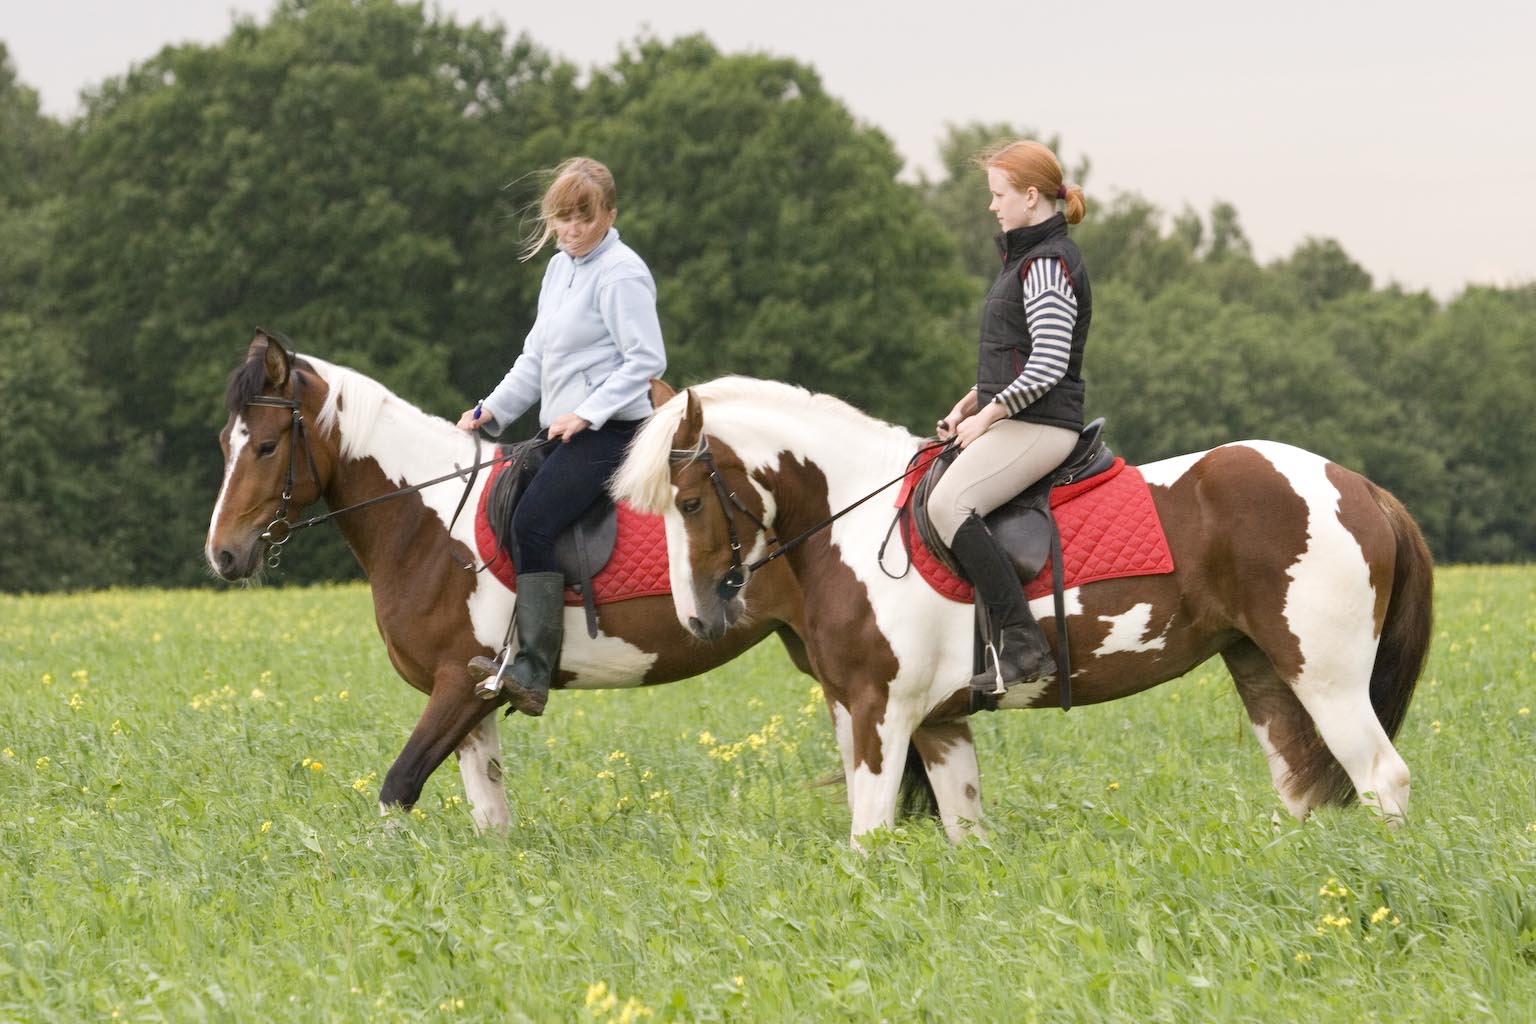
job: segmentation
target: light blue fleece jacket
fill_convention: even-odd
[[[562,249],[549,261],[539,295],[536,320],[525,340],[523,350],[501,382],[481,403],[483,412],[494,419],[498,433],[538,401],[541,427],[566,413],[575,413],[599,430],[609,419],[638,420],[650,415],[649,379],[664,374],[666,359],[656,308],[656,287],[652,276],[642,259],[612,229],[592,252],[574,259]]]

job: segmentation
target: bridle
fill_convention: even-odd
[[[472,490],[479,471],[484,468],[516,459],[516,451],[502,452],[482,461],[480,457],[480,434],[475,432],[475,461],[468,467],[455,466],[453,471],[427,481],[394,490],[339,509],[334,509],[294,523],[287,517],[298,473],[298,450],[302,446],[311,477],[319,487],[320,480],[304,423],[301,405],[302,375],[295,370],[290,372],[293,383],[293,398],[258,395],[247,400],[246,406],[263,406],[290,409],[292,416],[289,464],[280,502],[275,516],[259,537],[268,544],[267,567],[276,569],[280,562],[282,547],[296,531],[318,525],[340,515],[412,493],[451,479],[465,480],[465,489],[447,526],[450,533]],[[473,570],[473,565],[461,566]]]
[[[299,526],[289,521],[288,512],[297,477],[299,448],[302,444],[311,477],[318,485],[319,477],[305,428],[301,400],[302,376],[296,372],[290,372],[293,382],[293,398],[259,395],[248,400],[246,405],[291,409],[292,421],[290,443],[290,456],[287,474],[276,515],[261,534],[261,539],[269,545],[267,564],[271,569],[279,565],[282,547]]]
[[[725,518],[731,551],[731,568],[715,589],[721,598],[728,601],[737,596],[753,572],[782,556],[881,492],[905,479],[913,471],[911,466],[901,474],[798,534],[786,542],[780,543],[769,525],[749,509],[727,485],[710,451],[708,435],[701,435],[699,446],[691,449],[672,449],[669,455],[669,464],[700,462],[704,464]],[[762,530],[773,549],[749,564],[743,564],[742,547],[735,522],[733,508],[744,514]],[[925,468],[955,446],[956,440],[933,442],[919,452],[932,451],[919,463],[917,468]]]

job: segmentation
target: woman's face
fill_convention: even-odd
[[[615,219],[615,212],[599,213],[596,218],[555,217],[550,222],[559,246],[574,258],[589,254],[602,240]]]
[[[988,209],[995,214],[1002,230],[1007,231],[1032,224],[1041,205],[1039,192],[1032,185],[1022,192],[1015,189],[1002,167],[988,167],[988,183],[992,198]]]

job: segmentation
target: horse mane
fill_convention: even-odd
[[[315,372],[327,384],[328,394],[317,419],[317,426],[324,431],[340,431],[339,456],[345,460],[369,454],[372,433],[386,407],[401,407],[425,417],[425,413],[372,378],[354,370],[313,357],[305,357]]]
[[[703,406],[706,435],[718,437],[739,451],[748,444],[781,434],[784,422],[831,421],[842,435],[854,430],[899,434],[904,442],[908,432],[864,413],[839,398],[783,382],[739,376],[725,376],[690,388]],[[673,441],[687,409],[686,392],[680,392],[652,413],[629,445],[625,460],[609,483],[610,495],[645,514],[661,514],[672,501],[670,466]]]

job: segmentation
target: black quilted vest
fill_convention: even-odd
[[[981,318],[977,387],[979,404],[983,407],[1020,375],[1033,346],[1026,323],[1022,279],[1029,263],[1039,259],[1061,259],[1077,296],[1077,312],[1068,367],[1062,379],[1047,393],[1015,415],[1015,419],[1080,430],[1084,423],[1084,384],[1081,367],[1092,314],[1092,297],[1088,276],[1078,247],[1068,236],[1065,218],[1059,213],[1044,222],[999,234],[996,240],[1004,265],[986,298]]]

